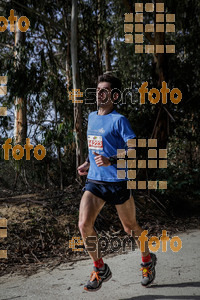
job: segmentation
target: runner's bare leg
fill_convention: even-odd
[[[132,235],[136,242],[139,249],[140,249],[140,242],[138,239],[138,238],[141,234],[143,231],[143,230],[138,224],[136,220],[136,213],[135,204],[132,194],[131,196],[127,201],[122,204],[118,205],[115,205],[116,208],[120,219],[125,231],[126,232],[131,235],[131,231],[132,229],[133,233]],[[145,252],[141,252],[144,257],[148,255],[149,255],[148,242],[147,240],[145,243]]]
[[[96,241],[98,241],[97,235],[94,229],[94,224],[97,217],[99,213],[103,207],[105,203],[105,201],[98,197],[94,195],[89,191],[85,191],[83,195],[80,203],[79,214],[79,227],[85,247],[87,247],[86,243],[86,239],[88,236],[92,236],[96,237]],[[95,261],[99,260],[102,256],[100,251],[88,251],[89,254],[91,258]],[[98,249],[97,246],[97,242],[96,245],[96,249]]]

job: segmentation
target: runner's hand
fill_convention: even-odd
[[[110,166],[111,164],[107,157],[101,155],[95,152],[92,153],[97,156],[94,157],[96,163],[98,167],[105,166]]]
[[[87,175],[88,174],[87,170],[89,169],[90,163],[89,162],[85,162],[77,168],[78,172],[78,173],[80,176]]]

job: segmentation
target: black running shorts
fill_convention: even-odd
[[[81,190],[84,192],[85,191],[89,191],[106,202],[112,205],[115,205],[122,204],[129,199],[132,194],[132,190],[131,189],[127,189],[127,181],[122,182],[115,184],[114,183],[108,184],[100,184],[92,182],[91,182],[87,180],[86,181],[85,187]]]

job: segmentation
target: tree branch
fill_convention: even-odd
[[[144,32],[145,37],[147,38],[149,42],[153,45],[155,44],[155,39],[153,38],[152,37],[150,33],[148,32]]]
[[[12,46],[8,44],[0,43],[0,47],[1,46],[13,49],[13,46]]]
[[[57,23],[48,18],[47,16],[40,13],[34,9],[23,5],[22,4],[17,2],[18,1],[13,0],[14,3],[19,6],[23,8],[27,11],[28,11],[33,14],[35,14],[41,18],[42,20],[43,21],[47,23],[48,25],[51,24],[53,29],[54,28],[57,32],[59,35],[60,33],[58,30],[58,29],[62,31],[65,36],[67,36],[66,31],[65,33],[65,28],[61,26]]]

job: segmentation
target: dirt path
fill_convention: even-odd
[[[185,233],[179,235],[182,241],[183,248],[175,254],[170,248],[168,243],[167,253],[162,252],[161,246],[157,253],[158,262],[156,270],[157,275],[153,285],[149,288],[145,288],[140,285],[141,272],[139,271],[140,257],[139,251],[130,251],[126,254],[116,255],[111,257],[107,256],[103,260],[110,266],[113,276],[109,281],[103,284],[101,289],[94,293],[89,293],[83,290],[83,286],[88,279],[92,268],[91,260],[85,260],[74,263],[60,265],[60,266],[52,271],[47,270],[39,272],[27,278],[21,276],[15,275],[10,276],[6,275],[0,278],[0,300],[21,299],[35,300],[46,299],[51,300],[56,299],[61,300],[68,299],[72,300],[87,299],[112,299],[141,300],[148,299],[152,300],[167,299],[200,299],[200,281],[199,277],[200,263],[200,256],[199,252],[200,242],[200,230],[196,230]]]

